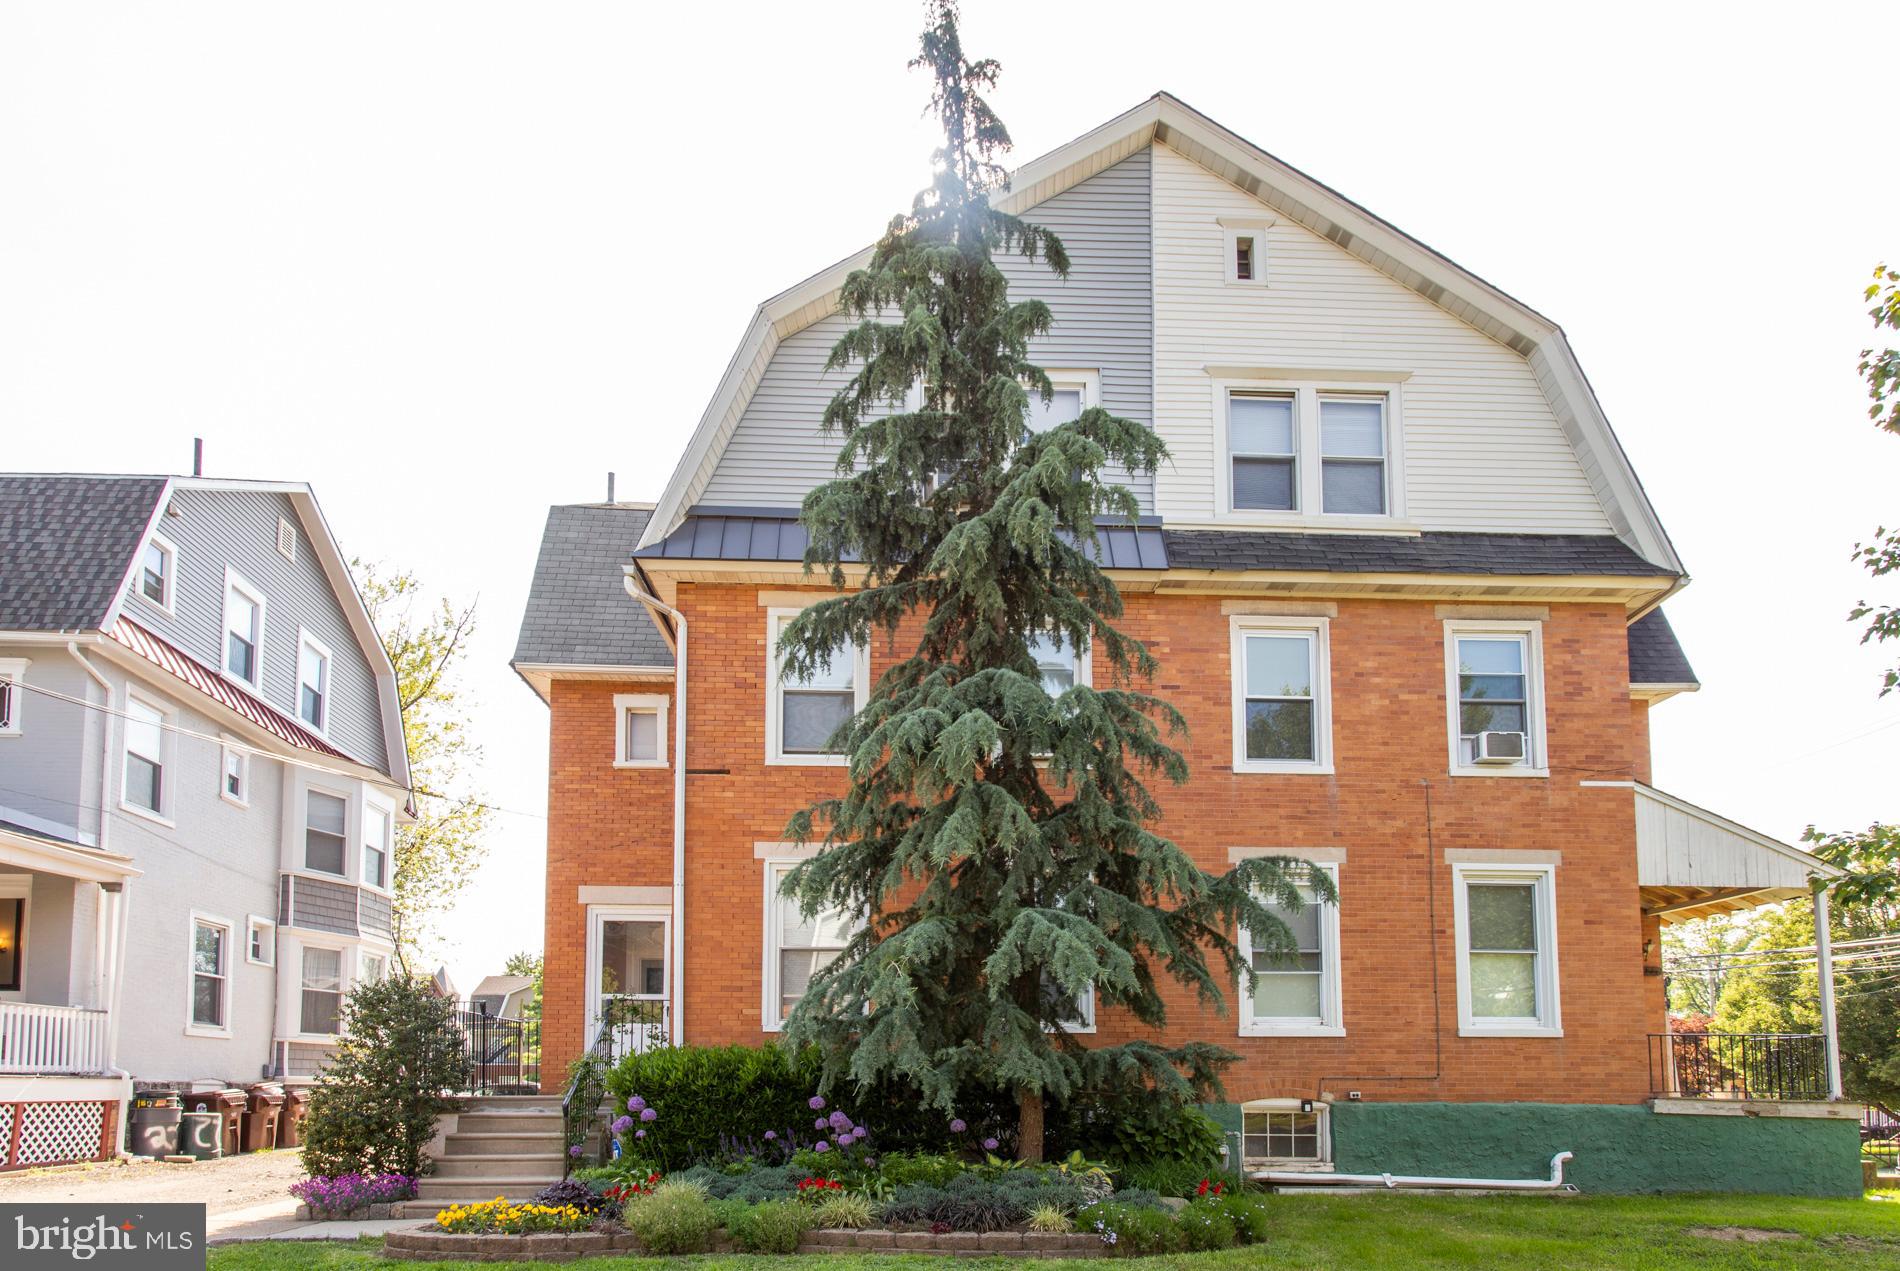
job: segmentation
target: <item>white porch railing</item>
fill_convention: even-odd
[[[108,1012],[102,1010],[10,1002],[0,1002],[0,1073],[23,1074],[85,1074],[105,1072],[107,1065]]]

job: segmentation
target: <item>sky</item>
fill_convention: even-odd
[[[514,950],[540,947],[547,711],[508,667],[548,504],[599,500],[614,470],[620,499],[657,498],[758,301],[866,245],[928,178],[927,82],[908,69],[922,6],[890,0],[822,4],[0,3],[0,469],[188,473],[193,437],[204,438],[208,475],[311,481],[347,553],[416,572],[436,593],[480,605],[465,685],[484,752],[479,784],[499,813],[487,862],[444,928],[441,954],[464,992]],[[1353,5],[1347,32],[1337,5],[965,2],[965,46],[1004,66],[994,101],[1026,162],[1165,89],[1561,323],[1695,581],[1667,609],[1705,687],[1653,712],[1657,784],[1779,838],[1900,817],[1900,695],[1878,698],[1879,672],[1900,649],[1861,646],[1847,609],[1884,591],[1850,559],[1853,544],[1900,517],[1900,438],[1875,433],[1855,366],[1873,333],[1860,292],[1877,261],[1900,256],[1900,178],[1878,130],[1892,103],[1866,52],[1888,6]]]

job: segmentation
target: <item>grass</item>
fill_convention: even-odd
[[[1052,1268],[1165,1267],[1196,1271],[1239,1271],[1243,1268],[1506,1269],[1634,1268],[1643,1271],[1814,1268],[1842,1271],[1900,1266],[1900,1203],[1745,1196],[1689,1197],[1286,1197],[1270,1197],[1273,1234],[1265,1244],[1219,1252],[1130,1260],[1065,1260],[1046,1264]],[[411,1271],[415,1265],[383,1259],[376,1240],[350,1244],[263,1243],[213,1248],[209,1271]],[[673,1264],[771,1271],[943,1271],[945,1260],[925,1255],[897,1256],[862,1255],[767,1257],[728,1256],[687,1259],[588,1259],[589,1271],[624,1271]],[[1709,1231],[1737,1228],[1785,1234],[1755,1241],[1716,1238]],[[431,1271],[492,1271],[499,1263],[429,1263]]]

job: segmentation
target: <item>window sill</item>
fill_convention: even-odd
[[[661,770],[667,769],[670,765],[667,761],[661,760],[656,761],[616,760],[612,765],[614,769],[624,770],[628,769]]]
[[[1564,1036],[1561,1027],[1530,1025],[1492,1027],[1475,1025],[1461,1022],[1458,1035],[1467,1038],[1510,1038],[1529,1039],[1533,1038],[1560,1039]]]
[[[248,810],[250,806],[247,800],[238,798],[227,793],[221,792],[220,798],[224,802],[230,805],[243,810]]]
[[[1335,775],[1333,764],[1293,763],[1274,763],[1258,761],[1235,762],[1232,769],[1235,774],[1250,775],[1303,775],[1328,776]]]
[[[343,1038],[344,1034],[340,1033],[319,1034],[298,1032],[291,1034],[281,1040],[296,1043],[330,1045],[335,1044]]]
[[[208,1026],[194,1025],[187,1025],[183,1031],[184,1035],[190,1037],[229,1040],[233,1036],[230,1028],[213,1028]]]
[[[261,683],[245,680],[238,676],[227,668],[221,668],[219,673],[221,677],[261,700],[263,696]],[[292,716],[301,727],[302,722],[300,717]],[[284,712],[287,716],[290,712]]]
[[[1448,769],[1448,775],[1455,778],[1467,777],[1490,778],[1515,778],[1548,779],[1551,771],[1543,766],[1538,768],[1505,765],[1493,766],[1466,766],[1454,765]]]
[[[247,965],[271,968],[275,966],[274,960],[261,960],[252,958],[247,955],[246,960]]]
[[[794,755],[768,754],[765,762],[769,766],[804,766],[827,767],[846,767],[849,763],[849,755]]]
[[[1344,1026],[1307,1025],[1266,1026],[1242,1026],[1237,1035],[1244,1038],[1344,1038],[1347,1034]]]
[[[119,805],[120,810],[146,821],[171,829],[176,829],[175,821],[153,810],[122,800]]]

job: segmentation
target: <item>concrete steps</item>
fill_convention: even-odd
[[[469,1100],[444,1142],[444,1151],[436,1159],[434,1172],[418,1181],[418,1199],[401,1207],[400,1216],[430,1217],[445,1204],[491,1200],[499,1196],[511,1201],[525,1201],[563,1174],[565,1135],[560,1096],[483,1096]]]

